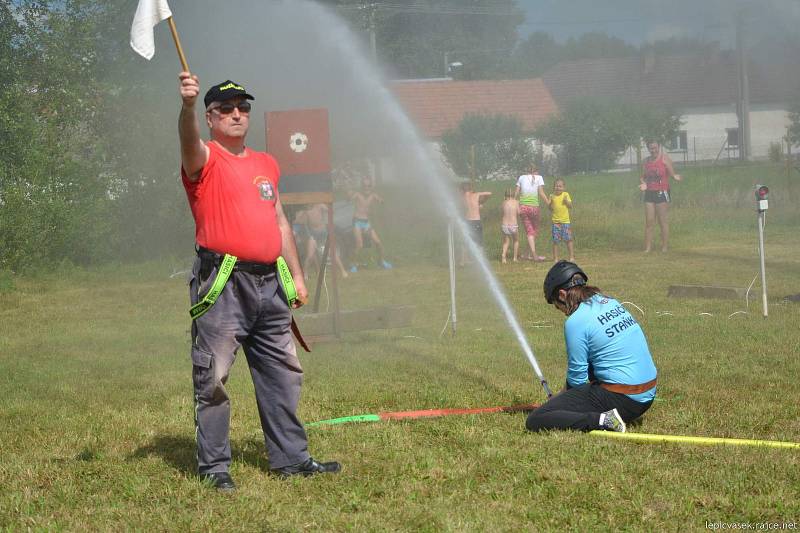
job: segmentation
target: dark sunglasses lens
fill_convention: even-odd
[[[248,101],[244,101],[236,105],[229,103],[222,104],[217,108],[220,114],[226,115],[233,113],[234,108],[238,108],[241,113],[249,113],[251,109],[251,105]]]

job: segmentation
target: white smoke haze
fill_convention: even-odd
[[[401,147],[392,123],[379,103],[374,86],[365,83],[359,68],[369,62],[369,45],[363,37],[352,33],[333,11],[307,0],[227,3],[223,9],[208,0],[172,0],[171,5],[191,69],[200,77],[202,89],[229,78],[245,85],[256,98],[254,118],[249,135],[249,144],[256,148],[264,148],[263,112],[300,108],[324,107],[330,111],[332,148],[335,160],[343,160],[353,157],[376,156]],[[793,35],[800,18],[798,3],[790,0],[770,0],[757,3],[741,1],[713,0],[700,4],[685,2],[665,3],[652,1],[641,4],[618,1],[586,12],[585,17],[573,15],[575,23],[604,12],[604,20],[591,30],[617,35],[637,45],[635,32],[642,32],[643,42],[687,38],[719,43],[724,49],[734,46],[737,11],[744,8],[748,45],[756,54],[760,46],[769,49],[763,53],[771,62],[784,63],[794,59],[798,49],[769,43],[783,35]],[[165,28],[158,28],[156,63],[174,62],[178,71],[175,53]],[[623,32],[613,21],[627,17],[641,22],[631,22]],[[358,60],[343,54],[344,44],[359,54]],[[536,27],[536,30],[557,33],[564,26]]]
[[[200,77],[203,89],[228,78],[242,84],[256,97],[254,118],[249,135],[249,145],[256,147],[264,147],[263,112],[281,110],[322,107],[329,109],[333,149],[339,155],[368,155],[392,145],[392,125],[386,122],[386,115],[375,104],[374,87],[364,83],[363,76],[356,68],[364,59],[343,56],[343,44],[356,39],[343,22],[321,6],[304,1],[238,2],[226,4],[224,10],[219,11],[219,4],[205,0],[195,1],[177,1],[172,5],[192,71]]]
[[[647,43],[654,43],[658,41],[662,41],[672,39],[678,39],[687,37],[688,35],[687,31],[679,26],[670,24],[659,24],[649,30],[646,39]]]
[[[172,0],[171,5],[192,72],[199,76],[203,93],[210,85],[229,79],[242,84],[256,97],[247,144],[256,149],[265,149],[263,112],[304,108],[328,108],[330,116],[332,157],[335,165],[347,161],[384,160],[394,171],[383,176],[390,184],[405,183],[404,194],[390,200],[405,207],[402,218],[390,220],[391,225],[409,225],[408,240],[418,239],[439,264],[446,265],[445,230],[448,219],[458,219],[458,206],[449,181],[450,173],[415,134],[414,127],[398,106],[381,75],[380,67],[371,62],[368,43],[352,32],[334,12],[311,1],[232,2],[223,6],[209,0]],[[647,2],[635,15],[649,14],[654,20],[642,23],[649,41],[676,38],[702,38],[709,35],[709,41],[733,42],[735,11],[730,3],[715,1],[717,16],[704,16],[699,24],[660,2]],[[752,14],[748,19],[749,41],[754,46],[769,37],[769,25],[784,27],[798,16],[797,3],[775,1],[767,15]],[[481,282],[475,287],[487,288],[496,298],[502,317],[507,321],[529,360],[536,369],[533,353],[487,261],[477,253]],[[178,107],[177,82],[178,62],[166,31],[159,32],[155,62],[174,64],[174,75],[170,81],[161,80],[168,94],[174,94],[176,116]],[[607,9],[608,20],[630,16],[622,2],[619,9]],[[394,303],[390,295],[376,294],[375,305]],[[386,242],[389,258],[392,259],[392,242]],[[786,19],[776,23],[776,13],[784,14]],[[611,25],[591,30],[610,32]],[[447,272],[442,269],[442,286],[446,284]],[[174,127],[174,119],[165,120],[166,127]]]
[[[551,0],[517,0],[519,5],[526,10],[527,19],[520,31],[523,40],[530,31],[542,31],[552,34],[560,43],[569,38],[578,38],[581,34],[589,32],[602,32],[617,37],[637,46],[663,39],[686,38],[709,42],[719,42],[723,49],[735,47],[735,26],[737,15],[742,10],[746,20],[746,28],[755,43],[765,39],[772,39],[782,35],[796,35],[796,28],[800,20],[800,3],[793,0],[706,0],[699,2],[692,0],[678,0],[667,2],[660,0],[611,0],[600,2],[589,0],[574,0],[568,3]],[[797,51],[783,50],[786,55],[796,54]]]
[[[264,147],[263,112],[289,109],[322,107],[329,109],[333,160],[344,160],[356,157],[381,158],[400,171],[392,178],[405,180],[404,195],[390,199],[407,207],[401,220],[390,220],[391,225],[406,224],[412,229],[414,221],[434,220],[419,232],[409,231],[404,249],[416,238],[446,242],[447,219],[461,221],[460,210],[448,173],[441,161],[416,134],[415,129],[386,87],[377,68],[367,56],[365,45],[330,11],[314,3],[303,1],[229,4],[220,13],[217,2],[204,1],[176,1],[171,4],[192,72],[199,76],[203,89],[228,78],[242,84],[256,97],[247,144],[257,149]],[[482,278],[478,291],[487,286],[500,308],[500,313],[508,323],[537,374],[541,374],[524,334],[488,262],[473,244],[472,251]],[[373,305],[394,303],[392,296],[377,294]],[[443,245],[435,254],[443,264],[448,250]],[[442,296],[446,295],[447,270],[442,268]],[[463,221],[456,226],[463,232],[467,231]],[[447,317],[446,312],[440,318],[442,325]],[[387,246],[391,259],[391,245],[388,241]]]

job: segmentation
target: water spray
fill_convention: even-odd
[[[459,232],[467,246],[505,319],[534,370],[548,397],[552,395],[532,350],[501,286],[483,253],[472,240],[467,227],[461,216],[460,210],[439,154],[430,149],[422,140],[415,127],[388,87],[375,64],[360,48],[360,43],[345,24],[328,8],[313,2],[291,2],[291,9],[302,9],[305,19],[311,27],[325,28],[325,31],[317,34],[328,52],[347,59],[336,73],[342,76],[359,80],[359,92],[370,95],[381,110],[383,115],[392,126],[392,145],[394,149],[408,150],[402,154],[405,166],[418,169],[415,173],[431,198],[437,203],[447,218],[454,221],[454,231]],[[172,15],[166,7],[166,0],[140,0],[142,5],[148,7],[141,23],[149,40],[154,25]],[[456,323],[455,314],[451,312],[454,327]],[[212,50],[214,58],[218,50]]]
[[[496,297],[496,301],[519,343],[524,354],[535,371],[536,375],[548,398],[554,396],[539,366],[531,345],[528,343],[522,328],[501,287],[498,280],[494,275],[482,250],[470,236],[470,230],[463,218],[454,218],[456,226],[458,227],[471,255],[485,276],[490,288]]]
[[[416,128],[382,80],[374,67],[356,46],[356,42],[345,26],[337,24],[330,24],[330,18],[334,16],[326,9],[313,3],[307,3],[308,9],[328,30],[331,46],[341,49],[341,56],[351,58],[349,65],[359,76],[371,94],[374,94],[388,114],[392,122],[398,126],[396,130],[403,140],[402,145],[410,147],[413,159],[434,178],[425,182],[445,210],[449,218],[453,220],[477,265],[484,276],[499,307],[533,369],[548,398],[553,395],[544,377],[531,347],[500,284],[482,251],[471,238],[469,229],[461,216],[449,183],[440,170],[442,163],[436,160],[422,142]]]

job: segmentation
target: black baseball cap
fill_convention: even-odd
[[[213,102],[222,102],[238,96],[241,96],[249,100],[254,100],[253,96],[247,93],[244,87],[230,80],[225,81],[213,86],[208,90],[204,98],[205,107],[207,108]]]

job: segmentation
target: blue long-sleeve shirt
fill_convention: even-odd
[[[587,301],[580,304],[577,310],[565,320],[564,331],[568,358],[567,381],[572,388],[588,382],[590,366],[595,378],[601,382],[631,385],[643,384],[656,378],[657,372],[644,333],[635,318],[615,299],[598,294]],[[628,395],[631,399],[641,402],[654,400],[656,387],[642,393]]]

